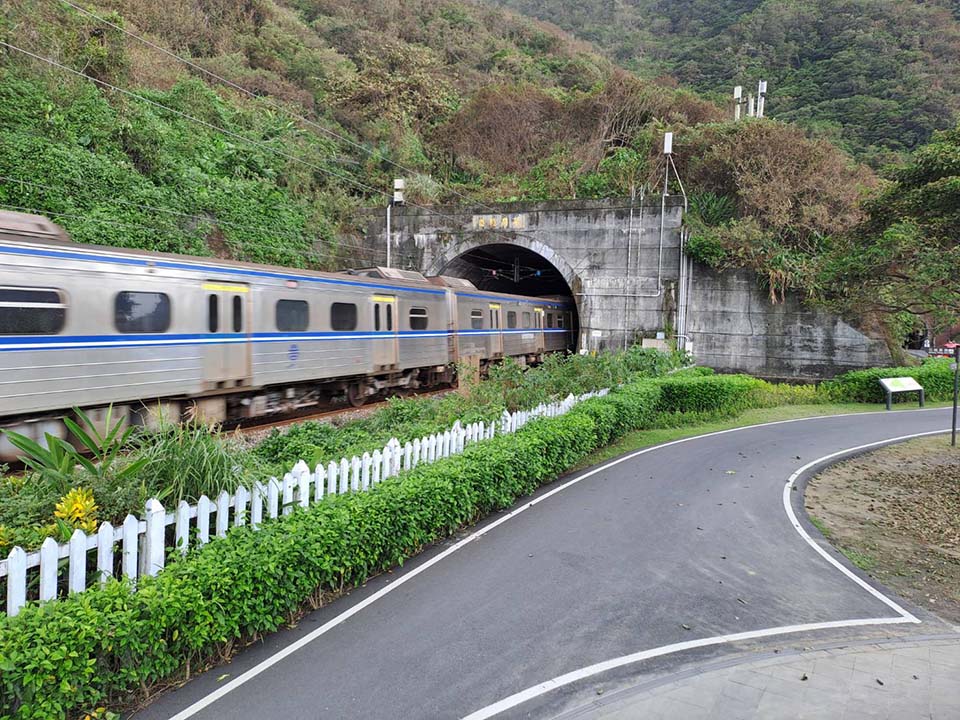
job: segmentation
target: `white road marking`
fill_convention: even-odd
[[[643,651],[602,662],[560,676],[531,687],[466,716],[463,720],[485,720],[559,688],[626,665],[662,656],[687,650],[778,635],[863,625],[896,624],[906,622],[902,617],[895,618],[873,618],[794,625],[711,637],[677,643]]]
[[[327,622],[320,627],[287,646],[170,718],[170,720],[186,720],[330,631],[375,602],[441,561],[514,517],[560,492],[594,475],[634,458],[672,446],[705,438],[753,429],[805,421],[843,417],[884,414],[888,411],[875,411],[866,413],[850,413],[790,419],[728,429],[684,438],[636,451],[596,467],[544,493],[470,535]],[[528,689],[468,716],[469,720],[491,717],[486,711],[494,707],[500,712],[561,686],[620,665],[687,649],[776,634],[861,625],[886,624],[909,622],[905,617],[865,619],[792,626],[696,640],[644,651],[572,672]],[[924,410],[900,411],[914,413],[939,410],[944,408],[928,408]],[[820,552],[819,548],[807,534],[806,539]],[[874,444],[882,444],[893,440],[886,440]],[[937,434],[945,431],[921,434]]]
[[[785,511],[794,528],[809,545],[828,562],[850,579],[901,616],[905,622],[920,623],[919,619],[851,571],[828,552],[807,533],[798,520],[792,507],[791,496],[797,480],[809,470],[832,459],[884,445],[921,437],[940,434],[949,430],[941,430],[900,436],[839,451],[825,456],[806,464],[791,475],[784,487],[782,499]]]
[[[896,612],[899,617],[857,619],[776,627],[762,630],[717,636],[668,645],[624,656],[579,669],[529,688],[466,716],[463,720],[484,720],[561,687],[613,669],[652,658],[696,648],[779,635],[818,630],[873,625],[920,623],[918,618],[852,572],[817,543],[800,524],[792,508],[791,497],[796,480],[812,468],[836,458],[883,445],[931,435],[941,434],[950,430],[940,430],[896,437],[838,451],[817,459],[803,466],[791,475],[784,487],[782,498],[785,511],[795,530],[814,550],[851,580]]]

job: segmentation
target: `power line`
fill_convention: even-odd
[[[294,156],[260,141],[252,139],[187,114],[133,92],[73,69],[54,60],[34,53],[1,40],[1,45],[57,68],[64,70],[74,75],[91,81],[99,85],[145,103],[212,130],[263,149],[307,166],[319,172],[345,181],[357,187],[378,195],[389,195],[386,191],[376,189],[352,178]]]
[[[67,0],[59,0],[64,4],[143,43],[152,48],[250,97],[263,102],[271,107],[312,127],[328,137],[344,142],[373,158],[382,160],[394,167],[410,175],[415,175],[419,173],[369,149],[348,137],[335,132],[283,106],[255,93],[244,87],[207,69],[196,63],[178,54],[100,16]],[[447,189],[454,195],[470,202],[470,198],[451,188],[447,184]]]
[[[53,60],[0,40],[0,45],[52,66],[66,71],[74,75],[91,81],[104,87],[161,109],[215,131],[302,164],[324,174],[338,178],[375,195],[391,197],[391,193],[378,189],[349,177],[284,152],[269,145],[199,119],[175,109],[71,68]],[[454,216],[447,215],[414,203],[406,203],[431,215],[456,220]]]
[[[59,69],[160,109],[209,129],[304,165],[324,174],[343,180],[352,185],[376,195],[391,197],[391,193],[378,189],[347,176],[286,153],[267,144],[247,137],[205,121],[133,92],[73,69],[54,60],[34,53],[0,39],[0,45],[7,48]],[[460,222],[458,218],[414,203],[406,203],[433,216]],[[535,239],[524,233],[514,233],[509,235],[496,230],[486,231],[482,232],[509,239],[520,237]]]
[[[74,219],[92,223],[124,228],[134,228],[162,235],[169,234],[168,230],[142,224],[111,220],[72,213],[43,209],[35,207],[18,205],[0,202],[0,208],[12,211]],[[286,248],[278,247],[272,249],[279,255],[285,255],[300,258],[306,257],[309,261],[318,262],[323,258],[317,255],[311,256]],[[377,254],[377,250],[373,248],[358,247],[357,248]],[[107,247],[117,247],[115,246],[103,246]]]
[[[215,225],[243,230],[262,232],[268,235],[278,236],[314,243],[318,240],[305,235],[283,231],[278,231],[260,226],[246,226],[200,215],[193,215],[166,208],[157,207],[140,203],[136,203],[119,198],[110,198],[114,202],[118,202],[133,207],[172,215],[205,223],[211,223]],[[62,188],[57,188],[26,180],[0,175],[0,182],[20,184],[55,192],[62,190]],[[355,243],[338,243],[337,247],[345,246],[360,250],[369,249],[368,246]]]

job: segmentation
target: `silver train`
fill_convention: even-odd
[[[45,432],[66,438],[62,417],[78,406],[102,424],[108,408],[127,423],[151,426],[165,418],[197,417],[211,423],[293,411],[345,396],[354,406],[375,395],[437,386],[453,381],[455,363],[471,357],[482,371],[489,363],[510,356],[525,364],[539,362],[544,354],[572,348],[573,303],[567,298],[537,298],[480,291],[467,281],[386,268],[338,273],[323,273],[217,260],[74,244],[61,228],[42,217],[0,211],[0,425],[42,441]],[[15,458],[14,448],[0,438],[0,459]]]

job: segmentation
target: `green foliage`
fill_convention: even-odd
[[[312,465],[361,454],[383,446],[393,438],[405,442],[449,429],[457,420],[463,424],[495,420],[506,410],[528,409],[556,399],[620,385],[641,377],[658,377],[681,366],[687,360],[682,354],[660,352],[635,346],[624,352],[590,356],[553,354],[546,357],[542,365],[525,369],[510,358],[491,368],[487,380],[472,387],[468,397],[453,392],[442,397],[392,399],[385,408],[364,418],[349,421],[336,426],[316,421],[299,423],[284,431],[274,430],[252,451],[282,474],[301,458]]]
[[[709,375],[697,377],[668,377],[658,381],[661,392],[658,408],[662,413],[712,412],[722,411],[731,414],[735,414],[749,407],[753,394],[764,384],[761,380],[745,375]]]
[[[605,438],[615,437],[652,417],[658,390],[650,384],[634,385],[559,417],[534,422],[517,433],[472,446],[461,455],[419,468],[362,493],[334,497],[275,522],[265,522],[256,534],[248,527],[232,528],[228,535],[166,568],[157,578],[141,578],[135,593],[128,582],[111,582],[53,603],[27,605],[17,617],[0,617],[0,714],[16,718],[50,718],[87,711],[101,705],[117,703],[125,694],[176,673],[188,663],[198,667],[237,640],[278,629],[304,602],[317,601],[323,592],[338,591],[398,564],[427,544],[488,513],[506,507],[581,460]]]
[[[821,274],[824,285],[829,288],[826,298],[830,305],[841,312],[870,312],[893,316],[894,327],[903,325],[904,314],[933,325],[935,332],[957,326],[960,310],[960,245],[960,127],[934,135],[933,142],[914,153],[909,163],[892,173],[892,181],[866,203],[868,217],[856,230],[844,236],[824,258]]]
[[[851,402],[880,403],[885,401],[885,394],[879,382],[879,378],[902,377],[914,377],[925,390],[926,398],[932,401],[942,401],[952,399],[953,383],[953,373],[950,369],[950,361],[945,359],[931,359],[916,367],[874,368],[849,372],[823,384],[824,390],[831,399],[838,402]],[[916,401],[916,394],[894,396],[899,401]]]
[[[563,0],[545,3],[534,0],[496,0],[502,5],[552,22],[606,49],[619,63],[652,78],[667,74],[704,92],[726,96],[730,87],[741,83],[749,91],[761,77],[769,81],[768,113],[780,119],[800,124],[878,167],[927,141],[933,131],[954,125],[960,102],[960,85],[956,80],[960,66],[960,24],[946,2],[917,3],[906,0],[643,0],[627,3]]]
[[[213,499],[223,491],[233,492],[239,484],[266,477],[265,465],[253,453],[242,448],[239,442],[226,437],[218,430],[201,423],[165,424],[156,430],[142,433],[137,437],[132,455],[136,459],[132,465],[137,465],[136,478],[146,487],[154,490],[154,496],[173,507],[182,500],[195,501],[203,494]]]
[[[0,477],[0,524],[5,534],[0,545],[18,545],[30,549],[37,547],[49,535],[65,542],[74,528],[57,521],[56,506],[73,488],[88,488],[99,509],[98,517],[119,526],[127,514],[141,515],[146,499],[156,497],[172,508],[181,500],[195,501],[202,493],[214,497],[224,490],[232,491],[240,484],[267,477],[267,463],[215,430],[201,425],[166,425],[154,433],[132,428],[123,429],[122,422],[111,423],[109,414],[105,422],[106,432],[102,434],[82,410],[74,409],[81,423],[64,420],[87,455],[82,454],[69,443],[48,435],[46,448],[16,433],[6,432],[7,438],[23,453],[23,460],[28,470],[23,477]]]

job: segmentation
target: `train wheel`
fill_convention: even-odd
[[[347,388],[347,398],[352,407],[358,408],[361,407],[365,404],[366,400],[365,388],[363,384],[359,382],[353,382]]]

